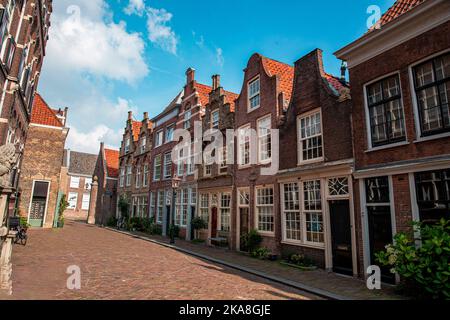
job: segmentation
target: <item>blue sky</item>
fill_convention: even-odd
[[[256,52],[277,60],[292,64],[298,59],[315,48],[321,48],[324,52],[325,67],[328,72],[339,75],[340,62],[332,56],[335,51],[359,37],[366,31],[367,9],[370,5],[378,5],[383,13],[396,1],[390,0],[257,1],[253,0],[204,1],[154,0],[59,0],[54,2],[51,31],[39,91],[52,107],[69,107],[69,124],[71,128],[67,144],[71,149],[97,153],[100,141],[105,141],[107,145],[118,147],[129,108],[135,112],[136,119],[140,119],[144,111],[148,111],[151,117],[157,115],[181,89],[185,82],[184,71],[191,66],[197,70],[196,77],[199,82],[210,84],[212,74],[221,74],[222,84],[226,90],[238,93],[242,85],[243,71],[250,56]]]

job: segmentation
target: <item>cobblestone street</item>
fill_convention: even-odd
[[[314,299],[318,297],[267,281],[261,278],[218,265],[212,264],[161,246],[95,227],[77,223],[67,223],[64,229],[46,230],[30,230],[28,244],[24,247],[15,244],[13,251],[13,296],[8,298],[19,299],[228,299]],[[81,291],[71,291],[66,288],[66,281],[69,276],[66,272],[67,266],[76,265],[81,268]]]

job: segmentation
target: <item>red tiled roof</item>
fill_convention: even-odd
[[[380,26],[382,26],[390,22],[419,5],[426,1],[427,0],[397,0],[393,6],[385,13],[383,15],[380,20]]]
[[[40,94],[36,93],[33,104],[32,112],[31,117],[31,123],[49,126],[58,127],[62,127],[64,126],[56,114],[56,111],[52,110],[40,95]]]
[[[200,102],[202,106],[206,106],[206,105],[209,101],[209,95],[212,90],[212,87],[203,84],[197,83],[196,82],[195,86],[199,95]]]
[[[232,92],[226,91],[225,92],[226,102],[229,103],[230,103],[230,111],[233,112],[235,111],[235,101],[239,96],[240,95]]]
[[[345,85],[336,77],[330,74],[326,73],[325,73],[324,77],[331,86],[339,92]]]
[[[262,62],[264,67],[266,71],[269,76],[280,75],[279,89],[286,94],[286,100],[290,100],[292,95],[294,76],[294,67],[290,65],[271,59],[262,56]]]
[[[105,154],[105,160],[107,169],[107,173],[108,177],[117,178],[119,174],[119,151],[117,150],[108,149],[104,148]]]
[[[138,141],[139,140],[139,136],[142,125],[142,122],[138,121],[132,121],[132,132],[134,141]]]

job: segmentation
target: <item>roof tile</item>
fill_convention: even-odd
[[[65,127],[57,116],[57,111],[51,109],[45,101],[40,94],[36,93],[33,103],[33,107],[31,117],[31,123],[55,127]]]
[[[108,177],[115,178],[117,178],[119,174],[119,151],[105,148],[104,150],[105,152],[105,160],[107,169],[107,173]]]

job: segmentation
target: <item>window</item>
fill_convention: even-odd
[[[143,174],[143,180],[142,185],[143,187],[147,187],[148,185],[148,176],[149,174],[148,165],[144,165]]]
[[[322,139],[321,116],[320,112],[318,112],[299,119],[299,125],[300,133],[299,131],[300,141],[300,157],[301,161],[319,160],[323,158]]]
[[[239,129],[238,135],[239,143],[239,150],[238,148],[239,153],[238,157],[240,166],[245,166],[250,165],[250,148],[251,130],[250,126],[247,126],[247,127]]]
[[[200,206],[199,215],[204,221],[208,223],[209,221],[209,194],[205,193],[207,194],[200,194]]]
[[[439,221],[443,218],[450,219],[450,169],[446,169],[448,170],[425,172],[417,173],[415,176],[417,197],[420,221],[427,223],[434,223]]]
[[[144,218],[148,217],[148,198],[145,196],[141,196],[143,197],[140,197],[138,205],[139,207],[138,211],[140,217]]]
[[[270,161],[271,157],[271,117],[269,116],[262,119],[258,120],[257,126],[258,134],[258,157],[260,162],[265,162]]]
[[[191,188],[193,189],[190,189],[191,199],[190,197],[191,204],[192,206],[196,206],[197,204],[197,192],[195,188]]]
[[[170,179],[172,176],[172,165],[171,152],[164,154],[164,171],[164,179]]]
[[[174,127],[175,129],[174,125],[172,125],[166,128],[166,136],[165,141],[166,143],[169,142],[173,141]]]
[[[154,168],[153,176],[153,180],[155,181],[159,181],[161,178],[161,155],[157,155],[154,160],[154,165],[153,170]]]
[[[382,80],[368,86],[367,91],[368,108],[370,121],[370,136],[371,134],[372,147],[389,144],[396,142],[405,141],[406,137],[405,132],[404,114],[401,97],[401,92],[399,82],[399,76],[395,75]]]
[[[140,149],[141,153],[145,153],[146,151],[146,147],[147,141],[146,137],[142,137],[144,138],[141,138],[141,142],[140,146],[141,150]]]
[[[414,68],[413,69],[415,91],[417,99],[420,125],[422,136],[428,136],[439,133],[450,132],[450,111],[449,107],[450,85],[450,52],[426,62]]]
[[[156,221],[161,224],[163,221],[163,217],[164,203],[165,195],[164,190],[159,190],[161,191],[158,191],[158,200],[157,210]]]
[[[299,190],[298,183],[288,183],[283,185],[283,206],[284,224],[285,222],[284,231],[284,236],[285,240],[290,241],[301,241],[301,220]]]
[[[12,66],[13,61],[15,52],[16,50],[16,44],[13,37],[10,37],[8,40],[7,44],[5,49],[4,58],[3,60],[8,71],[10,71]]]
[[[122,187],[124,186],[125,170],[126,169],[122,167],[120,170],[120,173],[119,186]]]
[[[184,174],[185,159],[184,156],[184,150],[183,148],[179,150],[179,157],[177,165],[177,175],[178,177],[182,177]]]
[[[229,232],[230,230],[230,224],[231,204],[231,194],[227,193],[223,193],[221,194],[220,205],[220,209],[219,207],[220,213],[220,230],[225,232]]]
[[[132,217],[139,217],[139,198],[137,197],[133,197],[132,200]]]
[[[20,62],[19,67],[18,77],[22,78],[23,76],[24,70],[27,62],[28,56],[28,47],[26,46],[27,47],[23,48]]]
[[[256,109],[260,106],[260,79],[259,77],[249,83],[248,88],[249,111]]]
[[[239,190],[239,206],[241,206],[248,207],[250,204],[250,195],[248,190],[247,189],[245,190]]]
[[[184,115],[184,119],[183,128],[185,129],[189,129],[190,127],[190,121],[192,114],[191,110],[187,110]]]
[[[320,184],[320,180],[313,181],[307,181],[303,183],[304,191],[303,209],[304,217],[306,225],[306,242],[317,244],[318,243],[324,243],[323,217],[322,213],[321,190]]]
[[[256,211],[258,227],[259,231],[273,233],[274,231],[274,203],[273,188],[272,187],[268,188],[257,188],[256,191],[257,196],[256,197]]]
[[[130,138],[126,138],[125,143],[125,153],[131,152],[130,151]]]
[[[92,182],[92,178],[85,178],[85,190],[91,190]]]
[[[204,176],[211,176],[212,174],[212,167],[214,166],[206,164],[204,166]]]
[[[80,177],[72,176],[70,182],[70,188],[79,188],[80,182]]]
[[[123,166],[120,170],[120,173],[119,186],[122,187],[124,186],[125,173],[125,169]]]
[[[155,147],[158,147],[162,145],[163,143],[163,134],[164,134],[163,130],[161,130],[157,132],[155,138]]]
[[[68,201],[69,205],[68,206],[69,209],[75,210],[77,206],[78,193],[73,192],[69,192]]]
[[[220,159],[219,170],[219,174],[224,174],[228,173],[227,158],[228,154],[227,153],[227,147],[225,146],[220,149]]]
[[[211,113],[211,128],[214,129],[219,129],[219,110],[216,110]]]
[[[140,188],[141,180],[141,168],[139,165],[136,170],[136,177],[135,186],[136,188]]]
[[[156,207],[156,199],[155,192],[151,192],[150,195],[150,207],[149,216],[150,218],[154,218],[156,219],[155,209]]]
[[[130,165],[127,166],[126,179],[126,187],[131,186],[132,176],[132,166]]]
[[[10,19],[10,15],[9,10],[5,10],[4,8],[0,8],[0,48],[3,48],[3,44],[6,39],[8,35],[8,30]]]
[[[349,185],[348,178],[346,177],[343,177],[339,178],[332,178],[328,179],[328,192],[329,196],[347,196],[349,193]]]
[[[182,189],[178,192],[177,193],[176,200],[175,221],[175,225],[180,226],[186,226],[187,221],[188,201],[189,190],[187,189]]]
[[[90,194],[86,193],[84,195],[83,193],[82,202],[82,210],[89,210]]]

